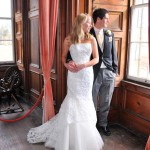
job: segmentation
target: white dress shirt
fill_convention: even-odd
[[[96,35],[97,40],[102,52],[103,52],[104,44],[104,34],[103,29],[100,29],[100,30],[95,27],[94,28]],[[103,62],[102,61],[100,68],[107,68]]]

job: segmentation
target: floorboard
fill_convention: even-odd
[[[27,132],[28,132],[30,128],[35,127],[41,125],[42,121],[42,113],[40,109],[36,108],[29,116],[22,120],[12,123],[0,122],[0,150],[54,150],[52,149],[45,148],[43,144],[29,144],[26,139]],[[104,141],[104,146],[103,150],[144,150],[146,142],[145,138],[137,137],[137,136],[126,129],[119,125],[112,125],[114,126],[110,126],[110,128],[112,132],[111,136],[106,136],[101,133],[101,135]],[[29,110],[29,106],[24,104],[23,105],[26,111],[17,113],[10,114],[6,114],[0,115],[0,118],[7,119],[13,119],[17,118],[21,116]]]

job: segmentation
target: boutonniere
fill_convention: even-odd
[[[105,33],[107,36],[112,36],[112,32],[110,30],[106,30]]]
[[[105,33],[106,37],[107,35],[108,37],[109,42],[112,42],[112,32],[110,30],[106,30]]]

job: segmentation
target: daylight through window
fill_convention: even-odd
[[[14,58],[13,45],[13,19],[11,11],[12,13],[12,0],[7,0],[3,1],[1,0],[0,3],[0,63],[4,63],[9,62],[7,63],[14,62]],[[4,4],[5,2],[5,6]]]
[[[149,65],[149,61],[148,42],[148,0],[135,0],[134,3],[134,4],[131,8],[131,19],[130,34],[129,53],[128,73],[128,78],[131,79],[138,81],[149,83],[150,82]]]

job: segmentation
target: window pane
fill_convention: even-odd
[[[131,25],[130,40],[129,53],[129,57],[128,74],[128,78],[138,81],[148,82],[150,81],[149,66],[149,58],[148,39],[148,6],[147,4],[145,5],[140,5],[132,7],[131,20]],[[142,2],[144,2],[143,0]]]
[[[13,61],[14,60],[14,56],[12,46],[12,41],[1,41],[0,44],[0,62],[9,61]]]
[[[12,18],[13,20],[11,13],[12,15],[12,10],[11,12],[12,7],[10,6],[12,6],[12,2],[14,1],[11,0],[0,0],[0,64],[8,62],[11,63],[9,62],[14,62],[14,52],[13,45],[14,47],[13,34],[13,25]]]
[[[148,7],[143,7],[141,8],[134,8],[132,12],[132,18],[131,33],[131,42],[148,42],[148,33],[147,35],[148,31]]]
[[[0,17],[9,17],[10,19],[11,15],[11,0],[0,0]]]
[[[135,0],[134,4],[136,5],[141,4],[148,3],[148,0]]]
[[[129,66],[129,75],[134,77],[146,79],[149,77],[149,61],[148,48],[148,44],[142,43],[131,43],[130,50]]]
[[[11,20],[8,20],[0,19],[0,40],[12,40],[12,27]]]

